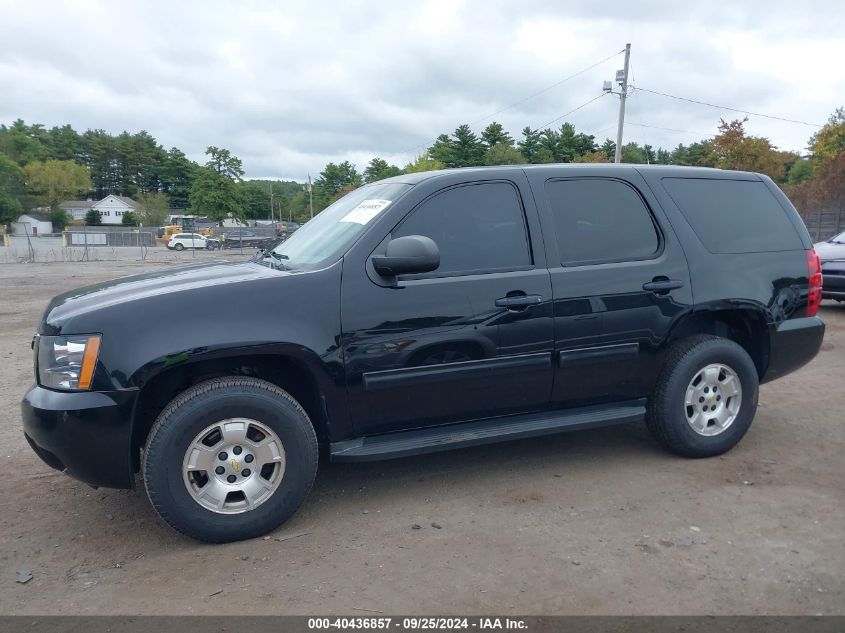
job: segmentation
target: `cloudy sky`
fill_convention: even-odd
[[[632,81],[641,88],[811,123],[823,123],[837,106],[845,105],[845,4],[836,1],[696,2],[621,1],[579,2],[520,0],[420,0],[413,2],[336,1],[284,2],[148,1],[128,2],[79,0],[63,2],[0,0],[0,124],[19,118],[51,126],[69,123],[79,130],[98,127],[113,132],[147,130],[165,147],[177,146],[199,161],[207,145],[225,146],[242,159],[248,176],[304,179],[330,161],[350,160],[361,168],[376,154],[403,165],[437,136],[467,121],[478,132],[495,117],[516,137],[524,126],[540,127],[593,98],[622,65],[621,54],[534,97],[528,97],[632,44]],[[734,118],[742,115],[638,91],[628,100],[625,139],[669,148],[714,134],[719,117]],[[564,119],[600,139],[614,136],[619,99],[606,95]],[[749,131],[769,137],[779,148],[802,151],[815,127],[750,116]]]

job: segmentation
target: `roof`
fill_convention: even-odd
[[[131,208],[138,209],[140,205],[130,197],[113,194],[109,194],[99,201],[91,200],[66,201],[62,202],[58,205],[61,208],[92,208],[97,204],[110,197],[112,197],[122,202]]]
[[[575,174],[580,171],[585,171],[612,174],[621,170],[635,169],[639,171],[645,171],[662,176],[672,176],[725,177],[743,174],[747,179],[749,172],[732,171],[706,167],[663,165],[652,165],[625,163],[620,164],[608,163],[552,163],[548,164],[534,164],[491,166],[456,168],[414,173],[396,176],[376,182],[379,184],[391,182],[397,183],[416,184],[428,179],[461,173],[465,173],[477,175],[483,173],[495,176],[496,172],[506,170],[521,169],[527,172],[558,172],[571,170]]]
[[[26,217],[42,222],[50,222],[51,220],[49,215],[45,213],[37,212],[26,212],[28,213],[21,214],[18,219],[18,222],[20,222],[22,218]]]
[[[118,199],[126,204],[131,207],[135,209],[139,208],[139,204],[131,198],[126,196],[121,196],[115,195],[114,197]]]

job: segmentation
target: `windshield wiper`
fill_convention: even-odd
[[[284,264],[282,260],[289,260],[289,256],[284,254],[280,254],[271,250],[264,253],[264,257],[266,260],[269,256],[274,266],[279,269],[285,271],[293,270],[293,268]]]

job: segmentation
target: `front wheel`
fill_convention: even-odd
[[[276,528],[295,513],[307,495],[315,478],[318,459],[317,442],[313,427],[305,411],[287,392],[266,381],[243,377],[226,377],[200,383],[181,394],[162,411],[149,435],[142,462],[143,477],[150,501],[162,519],[178,531],[202,541],[221,543],[256,537]]]
[[[670,349],[654,392],[648,403],[646,420],[648,428],[660,443],[673,452],[686,457],[708,457],[722,454],[734,447],[743,437],[752,423],[757,408],[759,379],[754,362],[743,348],[731,340],[702,334],[681,340]]]

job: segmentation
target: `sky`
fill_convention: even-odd
[[[231,2],[181,0],[136,2],[75,0],[63,2],[0,0],[0,124],[22,119],[50,126],[69,123],[77,129],[104,129],[112,133],[147,130],[166,148],[178,147],[202,163],[207,145],[226,147],[243,160],[247,177],[301,179],[317,175],[327,162],[349,160],[362,170],[375,155],[402,166],[428,147],[437,135],[469,122],[477,133],[496,119],[517,139],[522,127],[558,126],[565,120],[599,140],[615,138],[619,99],[607,94],[561,120],[557,118],[602,93],[602,84],[623,67],[620,54],[569,80],[558,83],[631,45],[631,83],[636,87],[628,100],[624,140],[671,148],[714,135],[719,121],[745,115],[647,93],[646,89],[758,113],[819,124],[845,102],[845,3],[830,1],[711,2],[470,0]],[[778,148],[803,152],[815,127],[749,115],[748,132],[768,137]]]

